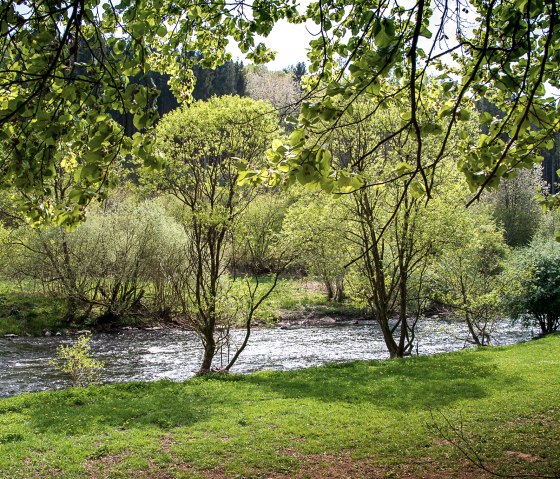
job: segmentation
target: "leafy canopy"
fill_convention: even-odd
[[[144,77],[151,70],[169,74],[172,89],[181,100],[188,100],[193,86],[192,64],[213,67],[230,58],[224,49],[231,37],[253,62],[266,62],[273,54],[255,40],[257,35],[267,36],[276,22],[284,17],[296,23],[308,19],[317,25],[320,33],[310,42],[308,96],[288,143],[275,145],[270,155],[278,174],[299,174],[299,182],[318,183],[324,176],[342,180],[342,187],[359,187],[361,183],[330,168],[329,133],[345,126],[341,120],[357,100],[366,96],[372,101],[372,113],[384,109],[390,100],[408,104],[400,125],[384,134],[372,153],[380,150],[387,139],[404,131],[416,140],[416,162],[411,163],[429,197],[432,180],[420,162],[427,134],[439,137],[440,147],[435,166],[441,161],[457,122],[467,121],[475,102],[485,97],[503,112],[501,116],[481,115],[484,132],[475,140],[463,137],[458,164],[474,193],[498,184],[499,178],[540,161],[538,151],[551,146],[551,133],[559,128],[558,102],[553,93],[560,85],[560,21],[557,3],[540,0],[474,0],[470,2],[382,0],[323,0],[309,4],[305,13],[298,13],[292,0],[218,1],[123,0],[117,4],[95,0],[42,2],[32,0],[0,1],[0,165],[4,185],[13,185],[24,194],[24,210],[35,211],[41,220],[70,224],[80,218],[78,212],[110,183],[109,172],[119,156],[134,154],[152,163],[151,135],[126,138],[114,119],[115,114],[132,113],[137,129],[149,129],[157,117],[153,102],[158,92]],[[52,189],[43,186],[43,179],[52,176],[54,157],[64,150],[78,158],[80,180],[62,209],[54,207]]]

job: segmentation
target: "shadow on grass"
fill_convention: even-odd
[[[295,372],[265,372],[250,376],[245,380],[284,398],[301,399],[308,398],[328,402],[369,403],[379,407],[402,411],[448,406],[460,400],[482,398],[490,394],[492,390],[512,386],[519,382],[519,378],[499,372],[490,358],[480,354],[456,354],[383,361],[340,363]]]
[[[194,388],[187,388],[182,384],[169,381],[160,381],[153,383],[128,383],[92,388],[73,388],[53,393],[24,395],[21,409],[27,409],[34,429],[39,432],[46,432],[70,435],[88,433],[110,429],[120,430],[153,428],[161,430],[190,425],[209,416],[206,398],[198,394]]]
[[[521,379],[497,370],[490,356],[474,353],[465,353],[387,361],[345,363],[288,372],[267,371],[247,376],[233,375],[222,377],[199,378],[180,383],[161,381],[154,383],[126,383],[95,388],[71,389],[54,393],[25,395],[10,401],[10,408],[25,409],[35,431],[73,435],[107,430],[150,429],[163,430],[186,426],[221,416],[228,417],[240,410],[245,402],[285,400],[365,404],[400,413],[437,407],[441,408],[466,399],[478,399],[491,395],[493,390],[514,388]]]

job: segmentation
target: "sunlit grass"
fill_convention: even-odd
[[[0,478],[59,477],[203,477],[211,471],[229,477],[260,478],[275,474],[295,475],[309,467],[307,458],[320,454],[349,453],[352,461],[364,461],[397,474],[401,464],[432,464],[452,470],[469,461],[443,439],[449,421],[452,426],[462,425],[464,437],[491,469],[503,473],[557,475],[560,471],[560,374],[560,336],[513,346],[475,350],[395,361],[355,362],[288,372],[262,372],[250,375],[190,379],[185,382],[136,383],[22,395],[0,401]],[[434,424],[445,429],[439,433]]]

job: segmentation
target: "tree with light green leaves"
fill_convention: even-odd
[[[345,265],[351,261],[353,252],[345,234],[346,212],[340,201],[319,193],[312,193],[306,192],[288,209],[282,225],[281,242],[285,244],[305,267],[308,274],[323,283],[329,300],[342,301],[345,297],[344,285]]]
[[[348,265],[352,268],[349,283],[353,298],[368,308],[379,325],[390,356],[401,357],[411,354],[415,343],[415,330],[422,308],[423,279],[430,260],[434,253],[434,239],[430,233],[429,211],[424,184],[415,175],[415,159],[417,144],[406,130],[384,142],[384,147],[380,152],[372,148],[387,131],[402,123],[403,107],[395,103],[382,114],[370,115],[371,102],[363,101],[344,117],[347,128],[337,131],[332,142],[337,165],[347,178],[344,192],[334,194],[346,197],[346,237],[356,253]],[[433,134],[424,139],[422,165],[430,178],[430,187],[434,195],[444,191],[448,183],[453,180],[452,149],[446,150],[445,163],[435,167],[434,162],[440,146],[437,135]],[[358,176],[367,182],[367,186],[354,190],[352,182]],[[456,142],[462,132],[455,130]]]
[[[469,332],[468,341],[480,346],[491,344],[497,321],[504,317],[503,300],[512,291],[503,272],[508,260],[509,249],[506,243],[504,232],[496,224],[488,208],[478,207],[464,208],[465,193],[455,184],[441,197],[434,200],[428,220],[430,224],[430,234],[434,236],[435,254],[427,270],[426,279],[428,297],[444,308],[449,316],[465,322]]]
[[[242,301],[233,304],[231,269],[235,264],[236,240],[243,242],[243,238],[234,238],[237,227],[257,193],[257,189],[239,185],[240,174],[238,168],[241,163],[247,171],[262,164],[266,147],[279,132],[278,120],[268,103],[245,98],[224,96],[219,98],[215,97],[206,102],[200,101],[172,112],[163,118],[157,128],[158,139],[157,148],[166,165],[164,170],[146,172],[145,181],[152,184],[160,192],[175,197],[180,207],[176,214],[187,235],[183,258],[169,278],[182,321],[196,332],[205,348],[200,369],[201,374],[211,371],[213,358],[220,347],[229,344],[231,326],[241,320],[246,327],[246,339],[240,347],[245,347],[250,331],[251,321],[256,309],[275,287],[278,276],[264,292],[257,284],[245,282],[248,291]],[[224,369],[230,369],[238,356],[237,352]]]
[[[62,0],[54,2],[1,0],[0,5],[0,181],[3,186],[15,186],[22,194],[21,209],[36,222],[70,225],[80,220],[89,201],[105,194],[112,169],[119,158],[131,154],[142,159],[148,167],[155,165],[150,134],[128,138],[115,120],[115,115],[130,114],[137,130],[148,131],[157,118],[155,99],[159,93],[147,75],[151,70],[170,75],[169,83],[178,99],[188,102],[194,85],[192,66],[214,67],[231,58],[225,48],[231,36],[250,60],[261,62],[270,58],[270,52],[255,41],[257,34],[267,34],[278,19],[295,16],[295,7],[283,1],[265,2],[248,7],[241,3],[152,0],[110,2]],[[55,204],[53,191],[43,183],[53,176],[57,158],[62,155],[75,157],[79,166],[76,176],[80,181],[70,187],[64,207]]]
[[[257,41],[257,35],[267,36],[279,20],[314,23],[318,34],[309,43],[308,101],[304,102],[289,143],[275,146],[270,156],[274,174],[284,179],[298,174],[301,183],[320,183],[327,189],[347,188],[349,179],[330,161],[331,133],[344,128],[343,116],[358,101],[369,98],[372,114],[385,110],[393,100],[404,106],[402,123],[385,132],[371,148],[380,152],[388,139],[405,132],[414,140],[417,149],[410,163],[428,198],[431,194],[431,179],[422,162],[425,133],[438,134],[441,145],[432,163],[441,164],[456,124],[467,119],[475,101],[484,97],[506,114],[499,118],[484,113],[479,121],[488,128],[476,137],[464,138],[459,150],[467,152],[457,162],[476,198],[484,188],[495,186],[515,169],[540,162],[539,150],[552,146],[552,133],[559,130],[558,102],[554,92],[560,86],[559,31],[560,17],[556,2],[517,0],[474,0],[470,2],[382,0],[371,1],[339,0],[315,1],[299,11],[292,0],[258,0],[249,5],[238,0],[201,2],[157,0],[106,2],[96,0],[47,2],[3,0],[0,4],[0,129],[2,181],[26,193],[23,210],[42,221],[69,224],[78,220],[90,199],[105,192],[110,171],[119,155],[135,154],[154,166],[150,134],[127,139],[111,117],[112,112],[132,114],[137,129],[149,129],[156,119],[154,99],[158,92],[144,77],[151,70],[167,73],[177,98],[188,101],[193,84],[192,62],[211,68],[229,59],[225,49],[232,38],[251,61],[264,62],[274,55]],[[86,184],[74,187],[68,207],[56,210],[51,201],[52,192],[42,187],[44,178],[51,174],[56,151],[63,145],[84,160],[79,174]],[[431,104],[431,82],[438,84],[441,97],[435,113]],[[351,184],[357,188],[367,180],[357,175]]]
[[[308,88],[313,94],[302,106],[301,114],[294,122],[295,129],[287,143],[275,149],[273,163],[279,171],[301,172],[300,181],[306,183],[320,182],[326,189],[344,187],[348,180],[335,164],[324,165],[324,152],[330,150],[335,133],[347,127],[345,114],[366,97],[370,103],[370,115],[383,114],[394,101],[402,105],[402,121],[383,132],[370,148],[372,153],[381,153],[386,143],[396,136],[406,133],[416,146],[410,161],[414,180],[422,184],[427,198],[431,196],[432,182],[430,172],[422,160],[425,149],[429,148],[427,135],[437,135],[439,146],[430,164],[431,171],[442,163],[454,139],[456,124],[469,120],[476,100],[485,98],[506,114],[497,118],[486,112],[480,116],[480,134],[465,136],[457,146],[458,151],[465,152],[456,159],[456,165],[463,174],[473,194],[470,203],[479,197],[483,189],[498,186],[501,177],[507,177],[518,167],[529,167],[543,160],[538,151],[553,147],[553,133],[559,130],[558,102],[553,90],[560,85],[560,62],[558,58],[558,42],[560,18],[556,2],[513,0],[432,3],[421,0],[414,2],[381,0],[374,2],[312,2],[307,9],[306,17],[316,23],[321,35],[310,42]],[[358,176],[355,181],[365,185],[368,179]],[[439,93],[434,97],[434,85]]]

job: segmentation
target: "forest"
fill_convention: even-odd
[[[0,0],[0,397],[0,424],[0,477],[376,478],[451,477],[559,477],[558,332],[560,325],[560,15],[554,2],[518,0],[402,1],[261,0],[250,2],[145,0],[134,2]],[[310,36],[307,56],[277,72],[266,66],[276,55],[265,44],[276,28],[306,28]],[[157,371],[160,358],[174,358],[174,369]],[[314,359],[315,346],[332,350],[326,359]],[[382,356],[371,356],[369,340],[381,345]],[[233,61],[229,45],[238,47],[244,59]]]

